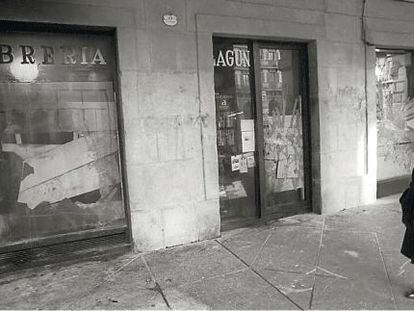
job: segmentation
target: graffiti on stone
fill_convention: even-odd
[[[329,87],[327,90],[327,99],[323,102],[321,120],[326,126],[326,130],[329,131],[329,140],[324,146],[331,151],[354,150],[362,146],[366,149],[366,144],[360,144],[365,141],[366,129],[366,102],[363,89],[351,86],[346,86],[341,88],[335,88]]]
[[[361,89],[355,87],[349,86],[344,86],[346,87],[335,89],[335,90],[330,87],[328,89],[328,99],[326,102],[329,108],[328,113],[337,117],[348,120],[348,124],[350,121],[365,124],[366,120],[365,111],[366,107],[365,92]]]

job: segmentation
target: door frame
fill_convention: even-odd
[[[308,43],[300,43],[279,41],[257,40],[259,39],[217,35],[212,38],[216,38],[231,39],[234,43],[241,42],[247,45],[252,52],[250,54],[250,60],[252,65],[250,68],[250,80],[253,112],[255,119],[255,138],[256,150],[255,154],[257,162],[256,167],[256,220],[248,219],[239,222],[239,224],[247,224],[304,213],[312,211],[311,144],[310,108],[309,91],[309,80]],[[260,64],[260,48],[269,48],[299,51],[299,69],[300,81],[298,81],[302,96],[302,127],[303,149],[304,187],[305,201],[278,204],[277,207],[282,208],[282,212],[276,211],[266,211],[265,180],[264,151],[264,136],[262,102],[261,93],[262,95]],[[235,224],[225,225],[222,230],[235,228]]]

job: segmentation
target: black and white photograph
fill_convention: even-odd
[[[414,0],[0,0],[0,310],[414,310]]]

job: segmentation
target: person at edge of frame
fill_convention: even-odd
[[[403,240],[401,248],[401,253],[407,257],[411,260],[411,264],[414,264],[414,167],[412,171],[410,186],[402,194],[399,200],[402,210],[402,221],[406,228],[405,234]],[[406,297],[410,299],[414,299],[414,288],[410,292],[406,293]]]

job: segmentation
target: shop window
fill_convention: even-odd
[[[122,200],[117,117],[113,85],[115,69],[112,36],[93,34],[6,32],[0,36],[0,133],[1,137],[0,160],[0,247],[35,240],[54,237],[64,234],[125,227],[125,214]]]
[[[377,91],[377,105],[378,157],[377,180],[385,180],[411,174],[410,170],[413,164],[414,154],[414,86],[413,53],[409,51],[377,50],[376,57],[376,67],[375,67]]]

